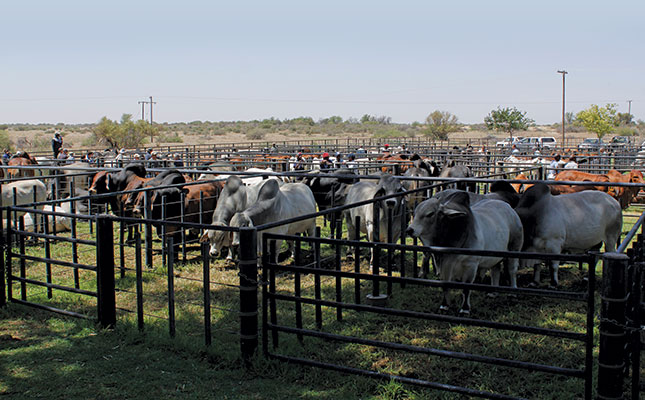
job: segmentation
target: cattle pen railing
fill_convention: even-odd
[[[629,395],[632,400],[640,399],[645,390],[645,382],[643,378],[643,357],[645,353],[645,251],[644,230],[645,212],[637,221],[618,247],[615,253],[606,253],[603,274],[603,287],[601,295],[600,336],[598,379],[598,399],[623,399],[625,385],[629,388]],[[629,384],[624,385],[625,378],[630,378]]]
[[[239,274],[236,270],[233,276],[240,281],[238,284],[232,284],[225,282],[227,289],[236,293],[227,293],[230,295],[235,295],[239,299],[239,310],[233,310],[231,306],[225,307],[221,311],[230,313],[237,320],[231,323],[230,319],[226,330],[235,324],[236,338],[240,342],[241,352],[245,358],[249,359],[253,354],[259,338],[258,333],[258,318],[257,297],[258,286],[263,287],[270,284],[269,280],[260,278],[258,274],[258,265],[256,259],[256,255],[250,251],[255,249],[254,243],[261,241],[257,236],[257,230],[261,230],[267,228],[266,226],[255,229],[244,229],[240,230],[240,236],[243,244],[240,248],[241,261]],[[110,271],[115,281],[114,296],[116,297],[114,306],[115,312],[122,311],[126,313],[133,313],[137,315],[137,322],[139,322],[139,316],[156,318],[167,324],[168,331],[173,335],[176,330],[174,314],[173,310],[178,311],[174,308],[178,303],[176,299],[170,300],[172,292],[173,294],[178,280],[177,274],[172,272],[176,266],[173,262],[172,252],[173,247],[171,238],[171,243],[165,245],[168,252],[164,258],[169,263],[164,267],[158,270],[150,271],[149,276],[159,276],[166,281],[165,286],[167,293],[160,301],[166,302],[169,305],[163,309],[165,315],[152,316],[145,312],[139,313],[139,310],[134,308],[125,308],[119,306],[119,296],[128,296],[137,298],[137,307],[139,293],[145,293],[146,289],[142,291],[138,289],[139,282],[145,283],[144,277],[147,272],[141,267],[136,265],[138,259],[141,264],[142,256],[128,258],[128,265],[120,264],[114,261],[114,246],[106,246],[108,253],[112,248],[112,263],[109,262],[109,256],[105,256],[95,253],[97,265],[94,266],[99,269],[100,260],[108,260],[105,270]],[[99,230],[104,229],[113,233],[113,235],[118,235],[118,231],[113,223],[132,223],[138,225],[140,233],[146,230],[146,226],[152,226],[155,224],[162,226],[177,225],[181,224],[177,222],[171,223],[165,223],[161,221],[146,219],[125,218],[118,216],[105,216],[93,216],[86,218],[78,218],[88,222],[91,227],[93,224],[97,226],[95,237],[100,237]],[[399,255],[407,253],[414,253],[416,248],[416,254],[425,252],[424,248],[405,247],[408,245],[390,245],[378,243],[368,243],[362,242],[362,246],[355,243],[344,244],[345,247],[352,247],[355,245],[361,248],[374,248],[379,247],[379,250],[388,254],[388,260],[391,254],[393,261],[395,251],[399,251]],[[416,267],[416,257],[413,256],[415,260],[414,262],[413,273],[402,276],[398,276],[394,273],[390,282],[394,288],[396,284],[419,287],[437,287],[448,286],[452,288],[462,288],[466,286],[455,284],[435,283],[429,283],[424,280],[411,282],[407,279],[417,279],[414,271]],[[22,259],[26,262],[33,261],[46,265],[49,261],[52,265],[57,256],[45,257],[41,260],[30,260],[25,257],[19,257],[23,254],[20,249],[20,240],[12,240],[8,242],[12,246],[5,246],[6,250],[6,255],[10,256],[8,266],[20,264]],[[383,281],[386,286],[385,290],[380,290],[377,296],[371,296],[378,299],[381,293],[387,293],[387,280],[388,274],[382,275],[386,278],[374,277],[372,273],[367,273],[363,271],[356,276],[345,277],[341,275],[339,279],[348,279],[355,282],[357,278],[360,282],[373,287],[380,287],[380,285],[373,285],[374,280]],[[209,336],[206,332],[210,324],[206,323],[208,319],[207,313],[213,308],[204,306],[210,302],[204,301],[201,307],[203,310],[201,315],[197,314],[201,320],[199,323],[203,330],[200,334],[204,334],[204,340],[206,344]],[[319,239],[313,238],[309,241],[305,238],[300,238],[301,243],[308,243],[313,244],[314,250],[309,250],[315,254],[316,242],[331,249],[344,246],[338,242],[329,243]],[[213,283],[208,279],[202,279],[195,284],[199,285],[203,285],[198,288],[199,294],[205,297],[212,295],[212,291],[208,290]],[[351,309],[352,302],[346,302],[343,300],[342,304],[319,303],[320,307],[325,307],[334,311],[337,309]],[[201,224],[195,224],[185,223],[181,226],[196,228],[207,229],[220,229],[232,231],[237,229],[231,228],[227,229]],[[48,237],[38,237],[39,240],[46,245],[45,239],[51,242],[58,241],[66,241],[61,239],[66,236],[50,234]],[[39,282],[50,285],[40,285],[33,283],[36,286],[44,287],[46,291],[50,289],[54,291],[62,290],[52,285],[57,285],[57,282],[48,282],[45,278]],[[317,216],[341,211],[358,205],[354,204],[327,210],[326,212],[314,214]],[[24,236],[24,240],[33,237],[37,237],[37,235],[29,235],[23,233],[21,229],[14,229],[13,235],[6,236],[9,238]],[[132,287],[137,287],[133,290],[118,287],[119,279],[126,283],[129,279]],[[202,256],[201,265],[202,273],[210,272],[210,268],[203,268],[209,262],[208,257]],[[19,211],[28,212],[33,212],[33,209],[16,207],[7,207],[10,213]],[[100,308],[97,303],[96,307],[98,314],[112,310],[112,305],[107,305]],[[11,285],[21,287],[23,283],[28,286],[33,284],[30,282],[14,280]],[[471,290],[491,290],[491,286],[472,287]],[[426,180],[431,183],[436,183],[443,179],[431,178],[419,179]],[[332,254],[327,255],[327,260],[334,260],[336,256],[336,250],[334,249]],[[277,265],[273,266],[269,265],[268,268],[272,268],[277,271],[283,271],[282,266]],[[101,322],[109,324],[112,318],[104,318],[98,317]],[[465,181],[477,181],[477,179],[447,180],[450,182]],[[512,293],[510,289],[502,287],[499,290],[504,293]],[[131,249],[136,255],[137,247],[141,249],[141,245],[136,244]],[[396,299],[401,292],[394,292],[394,296],[390,296],[390,299]],[[387,198],[387,196],[382,198],[370,200],[365,204],[375,201],[381,200]],[[43,212],[42,215],[47,215],[52,216],[60,213],[49,213]],[[103,285],[97,285],[97,293],[96,297],[99,298],[98,292]],[[419,191],[431,189],[433,187],[426,187],[418,189]],[[47,301],[46,296],[40,295],[39,299]],[[304,276],[308,271],[303,270],[299,272]],[[587,389],[587,378],[585,378],[585,394]],[[20,278],[22,275],[17,275],[12,272],[11,275]],[[77,313],[84,315],[91,315],[89,311],[85,313]],[[263,251],[269,252],[268,247],[263,247]],[[141,278],[135,277],[140,270]],[[436,253],[442,251],[442,249],[434,249]],[[330,279],[335,280],[337,276],[330,276]],[[93,240],[94,244],[102,241],[99,240]],[[315,273],[308,273],[314,276],[313,280],[315,281]],[[284,300],[292,303],[296,300]],[[162,241],[160,246],[164,246],[165,241]],[[74,265],[67,266],[73,270]],[[91,240],[92,236],[88,236],[87,240]],[[30,297],[32,292],[26,291]],[[0,297],[0,305],[4,302]],[[585,366],[585,374],[589,371]],[[203,246],[200,251],[203,256]],[[323,276],[323,271],[317,275]],[[87,296],[94,297],[89,292]],[[11,294],[10,299],[14,299],[13,294]],[[314,303],[308,303],[314,306],[318,305]],[[371,376],[378,376],[375,374],[367,374]],[[323,257],[320,262],[325,262]],[[632,186],[629,184],[620,186]],[[134,241],[140,243],[140,239]],[[387,265],[387,261],[381,265]],[[590,184],[597,185],[597,183],[588,183]],[[118,244],[117,247],[124,248]],[[334,302],[335,300],[324,300]],[[533,181],[526,181],[532,184]],[[304,218],[308,218],[311,216],[305,216]],[[142,250],[137,250],[140,254]],[[301,255],[295,258],[302,257],[302,252]],[[205,286],[203,282],[208,282]],[[91,246],[90,242],[86,245]],[[296,262],[295,267],[299,266]],[[16,299],[21,300],[20,296]],[[341,232],[341,229],[335,232]],[[561,255],[563,259],[567,258]],[[14,272],[19,269],[13,269]],[[191,282],[197,282],[192,279]],[[241,307],[244,302],[244,308]],[[575,375],[580,373],[571,373]],[[606,261],[605,265],[610,262]],[[8,227],[12,225],[6,224]],[[295,281],[295,272],[293,271],[294,275]],[[234,305],[238,305],[237,301]],[[402,378],[410,378],[405,376]],[[340,286],[345,288],[345,285]],[[305,304],[303,299],[302,304]],[[370,177],[374,179],[377,177]],[[111,223],[112,226],[108,228]],[[98,246],[96,250],[98,253]],[[332,261],[325,261],[328,263]],[[386,271],[388,269],[381,269]],[[245,300],[242,301],[243,296]],[[268,318],[270,318],[270,311]],[[414,319],[417,317],[410,317]],[[146,231],[146,237],[148,236]],[[59,255],[58,257],[64,257]],[[135,264],[133,268],[132,264]],[[208,288],[203,287],[208,286]]]

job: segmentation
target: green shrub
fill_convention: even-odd
[[[8,134],[5,130],[0,130],[0,149],[8,149],[13,152],[13,143]]]
[[[245,133],[247,139],[252,140],[260,140],[264,138],[266,134],[266,132],[260,129],[256,128],[250,130]]]
[[[618,126],[614,131],[614,136],[633,136],[638,134],[637,130],[633,127],[625,126]]]
[[[176,134],[171,134],[167,135],[160,135],[158,139],[158,141],[162,142],[163,143],[183,143],[183,139],[179,136]]]

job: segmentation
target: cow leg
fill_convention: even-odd
[[[345,216],[347,226],[348,240],[354,240],[356,235],[356,228],[354,225],[353,221],[351,221],[351,217],[348,213]],[[352,252],[351,251],[347,251],[346,258],[348,260],[353,260],[354,257]]]
[[[491,270],[491,286],[495,287],[500,285],[500,281],[501,271],[501,263],[498,263],[498,264],[492,267]],[[497,293],[495,292],[488,292],[487,297],[493,298],[497,297]]]
[[[533,277],[533,281],[528,285],[531,287],[538,287],[540,284],[540,279],[541,265],[542,265],[541,261],[537,260],[533,266],[534,268]]]
[[[555,260],[554,260],[550,262],[550,264],[551,284],[549,285],[553,288],[557,287],[559,283],[558,281],[558,277],[559,261]]]
[[[463,276],[462,278],[462,282],[473,283],[477,274],[478,269],[476,265],[472,265],[470,266],[464,266],[464,269],[462,271]],[[470,304],[470,289],[463,289],[463,299],[461,308],[458,314],[465,315],[469,315],[471,307]],[[499,264],[495,267],[498,268],[497,279],[498,284],[499,282]]]

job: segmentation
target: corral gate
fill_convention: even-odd
[[[592,395],[595,265],[598,257],[592,254],[576,255],[536,254],[504,252],[487,252],[447,248],[436,248],[332,239],[264,234],[263,240],[262,270],[263,274],[262,349],[266,357],[283,361],[371,377],[398,381],[424,387],[479,397],[505,399],[518,398],[511,395],[480,390],[412,377],[390,374],[320,359],[321,355],[310,355],[307,351],[294,355],[281,352],[280,334],[296,335],[301,344],[317,340],[372,347],[387,351],[399,351],[500,366],[509,368],[584,379],[583,398],[590,399]],[[438,322],[503,330],[520,334],[530,334],[576,342],[584,348],[582,365],[574,368],[443,349],[406,343],[375,339],[343,333],[344,329],[352,331],[351,324],[356,322],[357,313],[429,322]],[[400,261],[423,252],[442,253],[463,253],[487,256],[509,256],[547,260],[555,259],[589,266],[588,280],[584,292],[570,292],[535,289],[517,289],[478,284],[449,283],[433,280],[416,278],[416,262],[412,262],[412,267],[407,273],[405,267],[399,269],[400,276],[392,276],[395,251],[399,251]],[[539,298],[548,298],[582,304],[586,313],[586,323],[583,332],[572,332],[559,329],[520,325],[412,310],[384,304],[403,292],[407,286],[411,290],[427,287],[439,287],[470,290]],[[275,250],[267,251],[272,239],[295,240],[295,265],[281,265],[271,261]],[[368,249],[375,252],[372,273],[360,272],[360,249]],[[277,288],[276,275],[293,274],[293,288]],[[354,254],[354,265],[349,268],[341,266],[341,255],[346,251]],[[335,291],[325,294],[321,291],[321,279],[333,280]],[[301,244],[308,244],[314,257],[304,258]],[[326,258],[321,252],[321,244],[329,245],[331,252]],[[307,278],[313,281],[313,290],[305,290],[303,282]],[[381,265],[381,252],[387,260]],[[370,292],[367,305],[364,295]],[[401,291],[395,291],[394,286],[400,286]],[[322,263],[332,265],[323,269]]]

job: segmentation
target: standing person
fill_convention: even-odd
[[[302,155],[303,154],[299,152],[296,157],[296,159],[294,163],[293,170],[297,171],[301,171],[305,169],[305,164],[304,166],[305,161]]]
[[[520,155],[520,151],[519,150],[515,144],[513,144],[512,147],[511,155],[516,156]]]
[[[148,150],[147,148],[145,155],[144,153],[144,158],[146,161],[151,159],[152,155],[152,150],[150,147]]]
[[[362,145],[356,150],[356,154],[359,155],[364,155],[366,154],[366,150],[364,149]]]
[[[344,160],[342,159],[342,155],[340,152],[336,152],[335,157],[335,167],[338,168],[342,167],[343,163],[344,165]]]
[[[357,163],[355,160],[355,154],[351,153],[348,155],[348,159],[346,163],[346,166],[351,169],[357,168]]]
[[[57,159],[63,144],[63,140],[61,134],[57,131],[52,139],[52,147],[54,159]]]
[[[2,159],[3,164],[7,165],[12,155],[11,154],[8,149],[5,148],[3,152]]]
[[[573,156],[569,158],[569,161],[566,165],[565,163],[564,169],[577,169],[578,167],[577,161],[575,156]]]
[[[553,161],[550,163],[549,168],[549,172],[547,176],[547,179],[554,179],[558,172],[558,169],[560,166],[561,155],[557,154],[554,157]]]
[[[329,158],[330,156],[328,152],[326,152],[322,154],[322,159],[320,162],[320,169],[328,169],[333,168],[333,164]]]
[[[175,153],[173,157],[173,161],[174,167],[179,168],[183,168],[184,166],[184,164],[181,158],[179,153]]]

